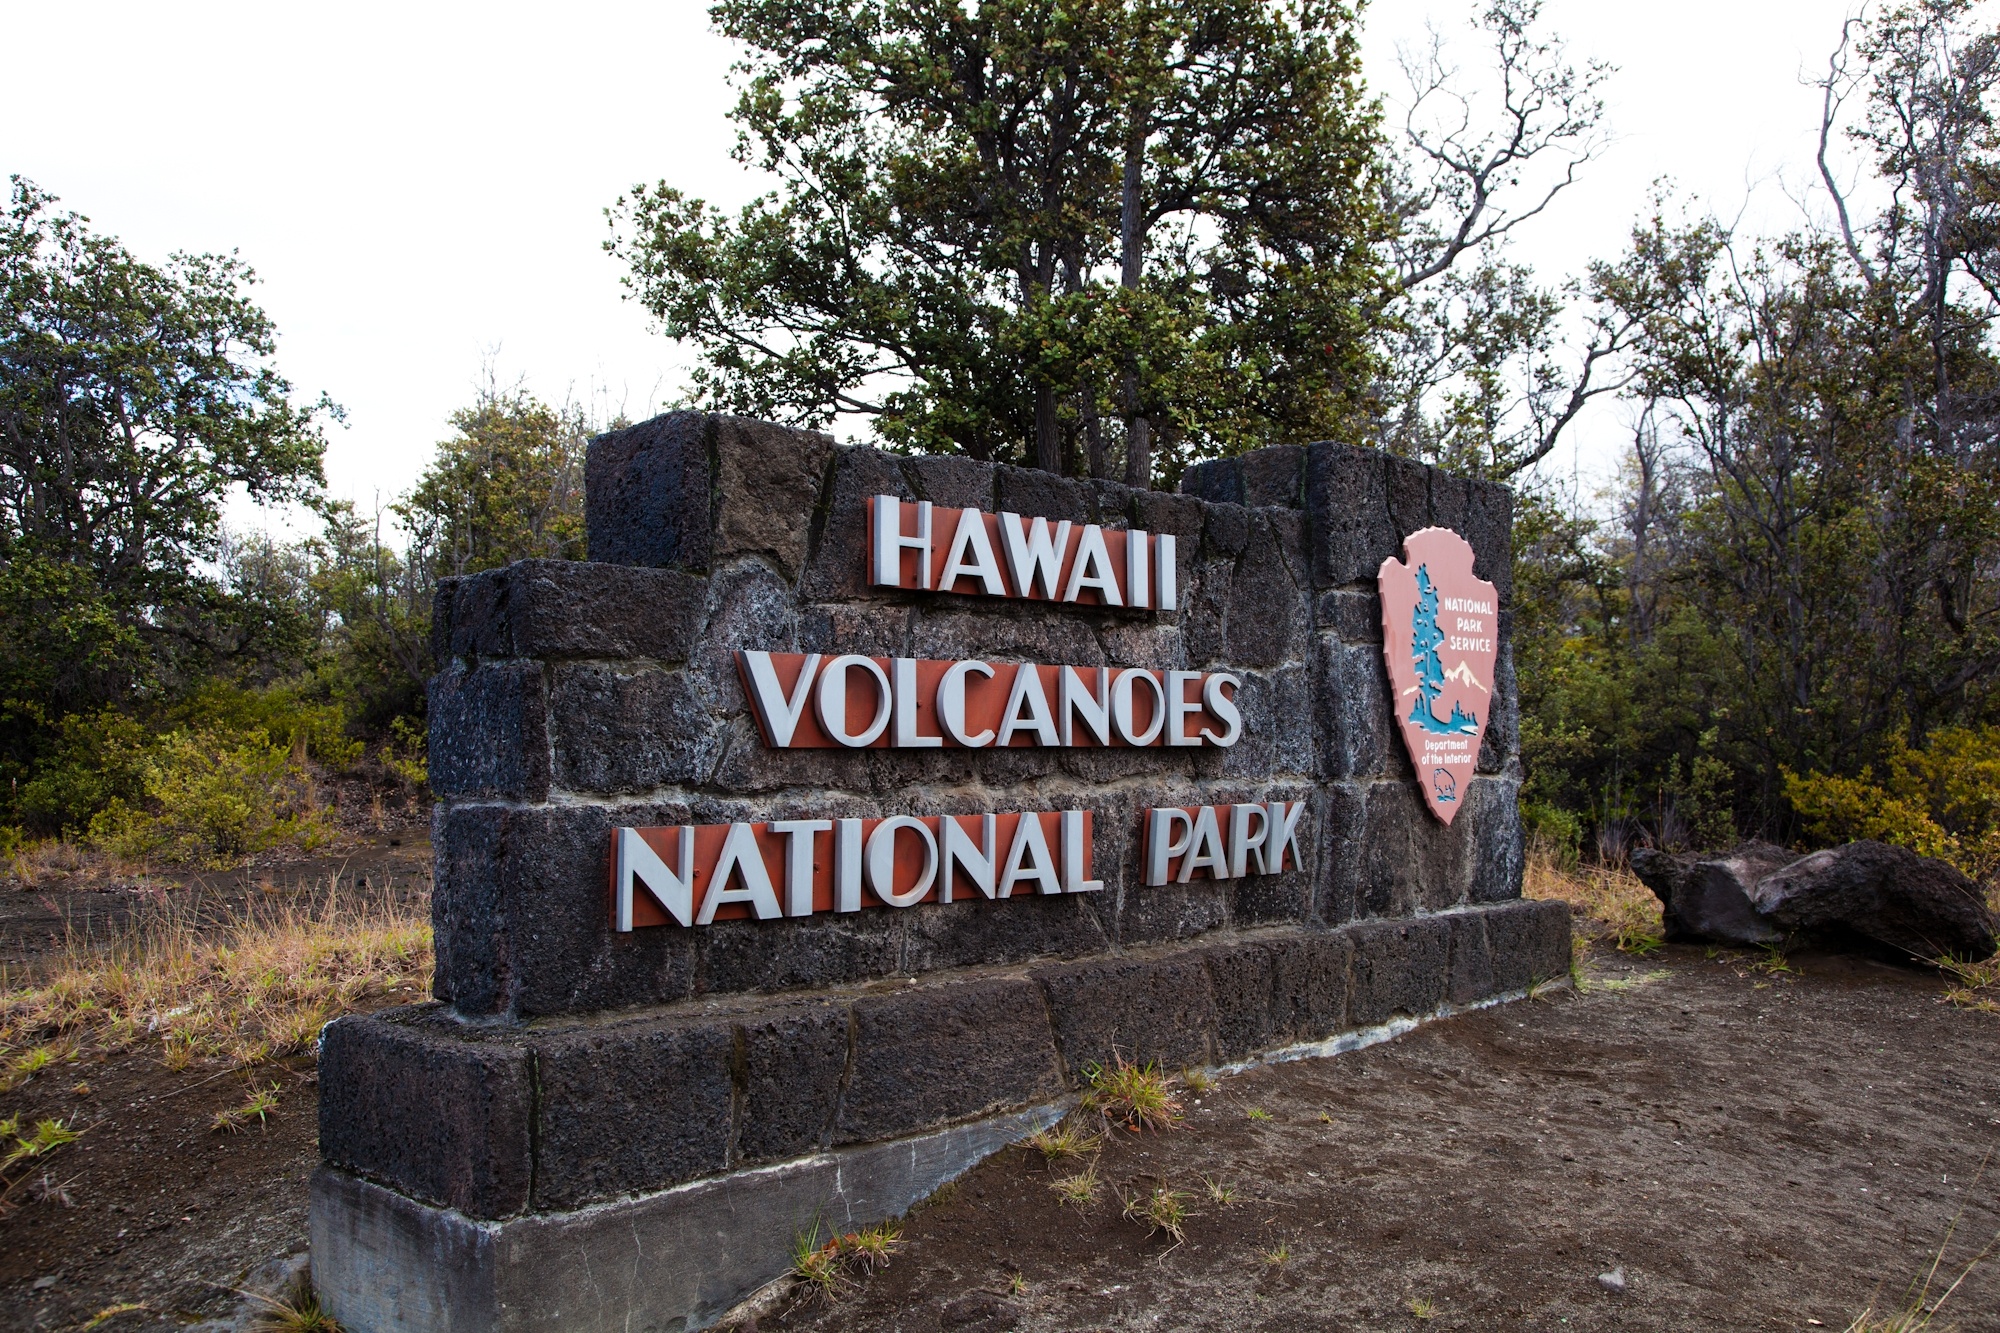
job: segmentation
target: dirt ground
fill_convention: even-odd
[[[2000,1194],[1980,1163],[2000,1141],[2000,1016],[1944,1006],[1936,978],[1870,963],[1795,958],[1796,975],[1762,975],[1743,961],[1672,948],[1644,962],[1600,954],[1592,987],[1433,1023],[1392,1042],[1337,1057],[1265,1067],[1222,1079],[1171,1134],[1122,1135],[1102,1152],[1103,1198],[1084,1213],[1058,1203],[1039,1155],[1017,1147],[986,1163],[909,1220],[892,1262],[828,1306],[806,1301],[764,1319],[763,1330],[1522,1329],[1843,1329],[1870,1299],[1893,1301],[1926,1268],[1957,1215],[1947,1268],[2000,1231]],[[303,1246],[306,1179],[314,1161],[315,1093],[309,1067],[173,1074],[141,1055],[38,1078],[0,1100],[0,1116],[78,1114],[92,1130],[50,1161],[66,1200],[29,1201],[0,1222],[0,1329],[74,1329],[117,1304],[140,1305],[96,1325],[108,1330],[168,1329],[225,1312],[250,1269]],[[1159,1186],[1189,1194],[1185,1242],[1177,1246],[1122,1218],[1113,1193]],[[1969,1277],[1934,1329],[2000,1330],[2000,1257]],[[212,1133],[212,1115],[275,1080],[280,1103],[267,1128]],[[1596,1276],[1617,1266],[1629,1284],[1621,1297],[1602,1290]]]
[[[66,1121],[84,1132],[78,1140],[57,1150],[0,1206],[0,1329],[74,1329],[121,1305],[95,1327],[115,1331],[180,1328],[190,1321],[226,1315],[241,1302],[236,1289],[264,1262],[305,1248],[307,1178],[317,1162],[317,1087],[310,1057],[233,1070],[215,1061],[174,1072],[160,1062],[157,1042],[109,1057],[93,1054],[56,1065],[0,1098],[0,1119],[18,1116],[24,1128],[46,1117]],[[223,874],[165,870],[134,877],[93,864],[29,887],[0,884],[0,962],[13,983],[30,979],[63,953],[71,929],[101,938],[159,894],[187,895],[220,920],[237,913],[248,899],[271,905],[328,891],[427,898],[432,858],[424,823],[393,819],[315,854],[271,853]],[[255,1092],[275,1090],[276,1110],[231,1134],[211,1128],[217,1112],[243,1106]]]
[[[1392,1042],[1337,1057],[1270,1066],[1228,1078],[1188,1108],[1186,1128],[1160,1136],[1120,1134],[1102,1152],[1103,1199],[1083,1213],[1057,1201],[1040,1154],[1018,1146],[991,1160],[910,1220],[893,1261],[829,1306],[810,1299],[763,1321],[765,1330],[1357,1330],[1416,1329],[1843,1330],[1872,1299],[1894,1303],[1931,1262],[1955,1216],[1962,1216],[1946,1262],[1963,1261],[2000,1231],[2000,1191],[1980,1164],[2000,1141],[2000,1016],[1947,1007],[1933,978],[1881,965],[1826,958],[1793,960],[1799,975],[1773,977],[1679,948],[1637,965],[1614,954],[1591,989],[1438,1021]],[[1962,1285],[1933,1329],[2000,1330],[2000,1256]],[[1184,1244],[1124,1219],[1117,1198],[1165,1186],[1188,1194]],[[1622,1268],[1625,1294],[1606,1292],[1597,1275]],[[1208,1181],[1234,1193],[1228,1203],[1210,1197]]]

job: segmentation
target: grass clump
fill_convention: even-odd
[[[278,1103],[276,1082],[267,1087],[255,1090],[243,1105],[217,1112],[211,1123],[211,1132],[237,1133],[254,1118],[261,1127],[268,1128],[268,1116],[274,1112]]]
[[[1246,1112],[1247,1118],[1254,1122],[1269,1122],[1272,1118],[1268,1111],[1260,1107],[1251,1107]]]
[[[1188,1195],[1163,1185],[1123,1198],[1123,1216],[1148,1227],[1148,1237],[1164,1233],[1171,1236],[1176,1245],[1185,1240],[1185,1222],[1190,1215],[1187,1208]]]
[[[1116,1054],[1111,1067],[1093,1063],[1085,1067],[1087,1089],[1082,1100],[1085,1108],[1101,1115],[1108,1124],[1118,1125],[1135,1133],[1148,1127],[1156,1132],[1174,1127],[1182,1117],[1181,1103],[1174,1094],[1166,1074],[1151,1062],[1137,1066]]]
[[[1206,1195],[1213,1202],[1219,1205],[1227,1205],[1233,1203],[1236,1192],[1234,1186],[1205,1175],[1201,1177]]]
[[[1101,1184],[1096,1163],[1094,1162],[1082,1171],[1055,1178],[1049,1185],[1061,1203],[1076,1207],[1080,1213],[1097,1203],[1101,1190]]]
[[[1419,1321],[1427,1322],[1435,1316],[1436,1310],[1436,1305],[1434,1301],[1427,1298],[1413,1297],[1406,1304],[1406,1308],[1413,1317]]]
[[[337,1014],[399,989],[424,994],[432,967],[428,904],[340,891],[337,879],[322,892],[273,904],[255,899],[245,907],[217,908],[190,892],[161,892],[124,928],[102,940],[71,931],[63,957],[38,984],[11,986],[0,976],[0,1051],[66,1044],[68,1049],[116,1052],[157,1040],[163,1064],[176,1071],[213,1058],[241,1067],[311,1051],[321,1026]]]
[[[1101,1147],[1104,1137],[1102,1133],[1089,1132],[1066,1120],[1059,1125],[1039,1131],[1026,1140],[1027,1146],[1040,1153],[1046,1165],[1053,1166],[1061,1162],[1083,1158],[1095,1152]]]
[[[10,1200],[14,1192],[29,1176],[13,1174],[20,1167],[39,1168],[55,1152],[80,1138],[85,1131],[76,1128],[72,1121],[44,1118],[25,1131],[19,1115],[0,1118],[0,1218],[17,1206]],[[41,1201],[71,1204],[66,1190],[45,1172],[32,1192]]]
[[[819,1238],[822,1228],[817,1218],[811,1227],[794,1238],[790,1274],[805,1287],[808,1294],[828,1303],[838,1298],[846,1287],[853,1285],[853,1272],[871,1273],[887,1265],[892,1251],[901,1243],[901,1225],[888,1220],[848,1233],[830,1235],[823,1243]]]
[[[1258,1251],[1260,1257],[1265,1264],[1274,1267],[1279,1267],[1289,1262],[1291,1255],[1288,1245],[1283,1241],[1272,1247]]]
[[[310,1282],[302,1280],[295,1290],[277,1298],[256,1296],[265,1308],[259,1312],[251,1326],[255,1333],[341,1333],[341,1327],[324,1308]]]

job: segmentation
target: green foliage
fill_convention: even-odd
[[[852,412],[898,446],[1108,475],[1122,452],[1128,481],[1173,476],[1184,459],[1256,441],[1356,433],[1371,379],[1370,317],[1390,292],[1378,246],[1392,228],[1372,188],[1379,166],[1375,112],[1360,83],[1355,13],[1334,0],[1274,6],[1255,0],[1057,4],[1050,0],[996,0],[973,7],[927,0],[722,0],[711,11],[721,32],[742,44],[739,158],[778,177],[779,188],[731,217],[667,185],[637,188],[616,207],[613,249],[630,266],[629,286],[670,336],[692,341],[703,355],[694,398],[721,409],[811,424]]]
[[[589,429],[579,411],[553,409],[520,390],[505,392],[489,386],[472,406],[454,413],[450,421],[457,434],[439,445],[436,457],[407,497],[394,508],[410,531],[412,548],[424,554],[438,575],[467,574],[525,558],[580,559],[585,557],[582,506],[583,455]]]
[[[1910,747],[1898,736],[1891,741],[1879,770],[1867,765],[1856,777],[1784,771],[1784,792],[1810,837],[1831,842],[1870,838],[1903,846],[1922,855],[1944,859],[1975,880],[1988,881],[2000,870],[2000,726],[1939,728],[1922,747]]]
[[[255,852],[288,843],[310,848],[329,836],[325,816],[317,805],[310,778],[285,745],[273,744],[260,732],[245,733],[212,726],[193,731],[173,730],[153,744],[142,768],[143,807],[114,801],[92,821],[91,835],[122,856],[134,859],[162,859],[224,868]]]

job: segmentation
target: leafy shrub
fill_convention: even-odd
[[[93,817],[116,802],[129,802],[142,794],[147,746],[145,730],[134,720],[109,707],[94,712],[75,714],[60,719],[55,744],[15,796],[16,815],[30,828],[75,833],[88,829]]]
[[[1830,843],[1869,838],[1904,846],[1919,854],[1944,859],[1975,880],[1988,881],[2000,870],[2000,727],[1951,727],[1932,732],[1922,748],[1911,748],[1899,736],[1893,740],[1879,777],[1874,768],[1864,768],[1856,779],[1821,773],[1802,775],[1783,769],[1784,793],[1810,836]]]
[[[221,868],[234,864],[247,855],[288,842],[312,848],[330,834],[324,814],[317,807],[309,776],[287,747],[273,743],[262,734],[207,728],[196,731],[174,731],[159,739],[146,760],[143,777],[144,808],[115,802],[93,821],[92,836],[118,854],[135,859],[160,858]]]

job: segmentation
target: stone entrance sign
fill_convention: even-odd
[[[700,1329],[786,1267],[794,1238],[817,1223],[847,1229],[903,1212],[987,1154],[1067,1112],[1091,1067],[1120,1058],[1180,1069],[1316,1053],[1453,1009],[1514,996],[1569,966],[1566,909],[1522,900],[1507,491],[1333,443],[1275,448],[1194,468],[1171,495],[949,458],[903,458],[745,419],[677,412],[592,441],[586,468],[589,562],[528,561],[440,586],[430,709],[436,1000],[329,1025],[320,1055],[322,1167],[312,1183],[312,1273],[333,1314],[349,1331]],[[1420,703],[1449,730],[1450,757],[1411,764],[1394,737]],[[1417,594],[1406,608],[1376,578],[1400,551]],[[1427,616],[1446,639],[1435,674],[1423,658]]]
[[[1379,573],[1385,660],[1393,693],[1395,716],[1424,799],[1433,814],[1449,825],[1458,813],[1475,771],[1482,740],[1492,715],[1499,654],[1499,598],[1495,585],[1474,576],[1475,551],[1465,539],[1447,528],[1431,527],[1404,538],[1404,560],[1385,559]]]

